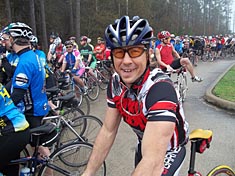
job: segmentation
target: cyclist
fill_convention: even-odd
[[[103,41],[103,38],[99,37],[97,39],[97,46],[96,44],[93,52],[95,54],[96,58],[96,59],[101,60],[99,61],[105,60],[105,55],[106,47]]]
[[[51,60],[53,65],[54,64],[56,67],[60,68],[62,64],[62,61],[60,60],[61,56],[65,53],[66,49],[63,43],[62,42],[61,38],[59,36],[55,36],[54,34],[50,36],[50,41],[52,42],[49,48],[48,55],[47,53],[47,58],[50,62]],[[51,40],[52,39],[54,40]]]
[[[84,84],[83,80],[80,78],[83,74],[85,71],[85,66],[82,61],[80,56],[80,52],[77,50],[73,48],[73,42],[70,40],[69,40],[65,42],[66,50],[67,50],[62,57],[64,58],[62,66],[61,71],[63,75],[65,74],[64,71],[68,69],[72,72],[75,82],[79,84],[83,93],[85,93],[86,89],[87,89]]]
[[[173,45],[175,49],[180,56],[182,56],[183,52],[183,43],[178,35],[175,39],[175,44]]]
[[[16,53],[10,48],[8,46],[7,41],[8,43],[8,38],[1,37],[3,38],[0,40],[4,40],[1,42],[3,43],[6,50],[6,52],[1,60],[1,79],[2,79],[1,83],[4,85],[8,92],[10,92],[11,83],[11,79],[13,75],[14,71],[19,59]]]
[[[21,113],[18,110],[14,104],[9,94],[3,85],[0,82],[0,109],[1,107],[0,116],[0,152],[0,172],[4,174],[4,175],[17,176],[19,175],[19,165],[8,165],[11,160],[15,159],[19,159],[20,155],[20,153],[23,149],[29,142],[30,135],[28,129],[29,125],[25,118],[25,116]]]
[[[19,61],[13,75],[12,80],[12,90],[11,97],[15,105],[22,101],[23,101],[25,109],[24,113],[28,122],[30,123],[30,129],[41,125],[41,121],[44,116],[48,113],[49,109],[47,97],[45,89],[45,71],[41,62],[34,52],[30,48],[30,40],[32,37],[32,30],[29,26],[25,24],[20,22],[15,22],[17,23],[12,23],[5,27],[2,32],[3,38],[8,39],[8,45],[10,45],[19,58]],[[48,156],[50,152],[49,152],[48,148],[40,147],[40,153],[46,156]],[[36,144],[32,143],[32,147]]]
[[[46,73],[46,87],[47,89],[52,87],[56,86],[56,80],[51,69],[48,64],[46,59],[46,55],[43,51],[39,49],[38,44],[38,38],[35,36],[34,36],[30,39],[31,47],[31,48],[35,53],[40,60],[45,69]]]
[[[181,67],[181,66],[185,66],[191,75],[191,78],[193,82],[201,82],[202,80],[201,78],[195,75],[193,67],[189,59],[187,58],[180,58],[179,54],[175,51],[175,50],[171,43],[170,45],[170,40],[171,34],[167,31],[162,31],[158,33],[158,37],[161,41],[161,44],[157,46],[156,51],[156,56],[158,63],[163,71],[172,71]],[[178,59],[176,59],[174,61],[174,57]]]
[[[131,176],[142,175],[154,176],[161,175],[167,175],[171,176],[178,171],[184,159],[186,152],[184,145],[187,140],[186,124],[183,114],[181,114],[182,110],[179,105],[176,93],[172,83],[168,76],[163,73],[160,69],[155,68],[151,73],[149,67],[149,49],[152,38],[153,31],[147,20],[140,18],[136,16],[131,19],[127,16],[123,16],[113,24],[110,24],[105,31],[105,35],[106,45],[111,48],[112,60],[116,71],[113,75],[107,90],[107,102],[108,106],[106,110],[106,116],[102,127],[96,139],[87,167],[82,176],[93,176],[107,156],[115,139],[122,118],[133,130],[137,134],[138,141],[135,159],[135,168]],[[173,153],[175,160],[169,160]]]
[[[88,37],[84,36],[83,35],[80,39],[80,43],[81,45],[80,50],[79,50],[82,57],[83,61],[85,64],[85,66],[91,67],[89,69],[89,73],[94,76],[95,76],[94,72],[92,71],[95,69],[97,61],[93,53],[93,49],[92,48],[88,43]]]
[[[68,40],[71,40],[73,44],[74,49],[78,50],[78,44],[76,42],[76,37],[72,36],[68,38],[70,39]]]

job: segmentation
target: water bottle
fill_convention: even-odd
[[[66,83],[69,83],[70,78],[69,74],[67,74],[65,75],[66,81]]]
[[[30,176],[30,168],[26,167],[23,167],[20,171],[20,176]]]
[[[0,171],[0,176],[4,176],[3,175]]]

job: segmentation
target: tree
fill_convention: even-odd
[[[148,19],[149,23],[153,27],[155,36],[160,30],[167,30],[176,34],[177,35],[182,35],[186,34],[191,35],[209,35],[230,33],[229,29],[231,21],[231,16],[232,12],[231,5],[232,1],[228,0],[156,0],[148,0],[144,1],[140,0],[113,0],[109,1],[105,0],[66,0],[62,1],[54,0],[47,1],[41,0],[5,0],[0,2],[0,25],[5,25],[10,22],[20,21],[29,24],[33,29],[35,34],[39,37],[44,49],[47,49],[47,44],[49,33],[54,32],[59,34],[64,42],[69,36],[74,35],[78,38],[82,35],[86,35],[94,41],[98,36],[104,36],[104,31],[106,26],[122,16],[128,14],[131,18],[135,15]]]
[[[75,20],[74,18],[75,24],[75,33],[77,40],[80,36],[80,0],[75,0]]]
[[[11,10],[10,1],[9,0],[5,0],[5,8],[7,19],[7,23],[10,23],[12,20]]]
[[[35,16],[35,7],[34,0],[30,0],[29,2],[30,6],[29,10],[30,8],[30,26],[31,26],[33,30],[35,35],[37,35],[36,27]]]
[[[46,22],[45,13],[44,0],[41,0],[39,1],[40,3],[41,19],[42,28],[41,29],[43,38],[42,36],[42,44],[44,52],[46,49],[47,51],[48,46],[47,37]]]

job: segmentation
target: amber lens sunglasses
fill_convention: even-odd
[[[144,53],[143,52],[147,50],[147,48],[135,46],[136,47],[122,48],[116,48],[112,50],[112,55],[117,58],[122,59],[124,58],[126,51],[128,54],[131,58],[135,58],[140,56]]]

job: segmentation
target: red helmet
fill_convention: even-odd
[[[162,31],[157,34],[159,35],[157,35],[160,40],[171,36],[170,32],[166,31]]]

